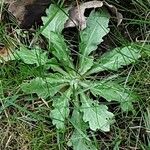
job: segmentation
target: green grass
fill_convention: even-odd
[[[114,24],[114,22],[111,23],[111,33],[108,38],[109,40],[106,46],[112,47],[122,45],[127,45],[132,42],[142,50],[147,48],[147,53],[143,52],[142,58],[141,58],[134,64],[118,71],[121,81],[123,80],[127,81],[132,90],[137,92],[140,98],[134,105],[134,111],[126,113],[121,112],[119,107],[116,103],[112,103],[110,109],[115,114],[116,122],[111,127],[111,131],[107,133],[98,131],[95,133],[88,131],[96,146],[100,149],[125,150],[133,149],[150,150],[150,75],[150,50],[148,45],[147,32],[149,31],[150,25],[148,18],[148,12],[149,10],[148,5],[149,1],[132,1],[132,6],[126,3],[126,7],[121,2],[109,0],[109,2],[116,5],[125,17],[121,26],[117,28]],[[73,131],[72,126],[69,125],[63,134],[55,129],[50,118],[50,112],[52,109],[52,100],[45,101],[45,100],[37,98],[37,96],[33,94],[32,96],[22,92],[20,88],[21,83],[38,76],[44,76],[44,68],[28,65],[22,62],[9,61],[0,65],[0,137],[0,149],[5,150],[62,150],[68,149],[67,144],[70,136]],[[14,38],[10,37],[6,31],[6,26],[11,26],[7,23],[6,25],[1,24],[0,29],[0,44],[8,45],[14,45],[18,47],[22,44],[26,46],[29,45],[31,41],[26,41],[28,35],[23,39],[19,37]],[[33,34],[37,37],[41,31],[38,30]],[[41,36],[36,40],[40,43]],[[137,38],[143,41],[135,42]],[[95,80],[98,77],[92,76]]]

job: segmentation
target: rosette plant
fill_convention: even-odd
[[[109,33],[109,26],[110,14],[105,10],[101,9],[96,11],[92,11],[87,19],[87,27],[79,32],[79,44],[77,54],[77,61],[74,61],[72,57],[71,51],[62,33],[65,23],[68,18],[68,9],[60,9],[55,5],[51,5],[49,9],[46,10],[47,16],[42,18],[44,26],[42,33],[46,38],[48,42],[48,52],[43,53],[41,50],[33,49],[35,50],[28,50],[22,47],[18,53],[24,62],[30,64],[35,64],[38,66],[44,66],[47,70],[43,73],[43,77],[37,77],[23,83],[22,83],[21,87],[24,92],[28,94],[36,93],[41,98],[52,101],[52,105],[50,111],[50,115],[53,125],[55,125],[57,130],[64,131],[68,125],[72,126],[73,131],[67,146],[73,146],[73,150],[96,150],[97,148],[93,143],[91,138],[88,137],[87,129],[94,131],[100,130],[101,131],[106,132],[110,131],[110,125],[114,122],[115,118],[113,112],[109,111],[110,102],[115,101],[119,104],[122,111],[130,111],[133,107],[133,102],[137,100],[137,95],[128,87],[118,82],[116,73],[118,69],[133,63],[140,57],[140,50],[130,46],[117,47],[96,58],[94,57],[93,52],[97,49],[99,44],[103,41],[103,37]],[[104,71],[109,71],[114,72],[114,76],[98,77],[94,77]],[[50,68],[51,72],[47,72]]]

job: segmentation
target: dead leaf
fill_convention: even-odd
[[[34,23],[36,21],[40,19],[42,14],[44,13],[46,8],[48,7],[51,2],[51,0],[18,0],[14,1],[12,0],[12,1],[9,6],[8,11],[15,17],[17,22],[20,27],[24,28],[28,28],[32,26]]]
[[[11,43],[8,44],[8,43],[5,45],[0,43],[0,63],[5,62],[10,60],[14,60],[13,53],[14,47],[15,46]]]
[[[90,2],[86,2],[78,6],[74,7],[69,10],[69,18],[66,22],[65,24],[65,28],[78,26],[82,31],[85,27],[86,29],[86,17],[84,15],[86,9],[93,8],[99,8],[103,6],[106,6],[111,11],[113,15],[115,14],[117,18],[118,23],[116,24],[119,25],[122,21],[122,19],[123,17],[121,13],[119,13],[116,7],[112,5],[110,5],[106,2],[100,1],[88,1]]]
[[[117,21],[117,25],[118,27],[121,23],[123,19],[123,18],[122,14],[118,12],[117,8],[115,6],[111,5],[104,1],[104,5],[111,11],[113,15],[116,15]]]
[[[0,58],[4,59],[9,56],[10,52],[8,49],[9,48],[7,48],[3,45],[1,45],[0,48]]]

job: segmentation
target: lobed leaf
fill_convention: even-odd
[[[70,51],[69,51],[64,38],[61,34],[62,30],[64,29],[64,25],[67,19],[68,19],[67,12],[69,10],[61,8],[60,8],[57,6],[53,4],[52,4],[48,10],[47,8],[46,14],[47,12],[47,16],[42,18],[43,22],[43,23],[45,26],[44,31],[43,29],[42,33],[49,41],[49,45],[50,49],[55,57],[59,60],[62,65],[67,69],[65,70],[73,70],[74,67],[73,66],[72,61],[70,55]],[[47,24],[48,22],[48,26]]]
[[[51,50],[54,56],[58,59],[62,66],[63,65],[66,69],[67,70],[73,70],[74,66],[73,66],[71,57],[70,56],[70,51],[69,51],[67,46],[62,35],[52,32],[51,31],[50,44]]]
[[[77,130],[75,130],[72,135],[70,141],[73,147],[73,150],[97,150],[97,148],[93,145],[91,141],[89,141],[84,138],[83,137]]]
[[[39,97],[43,98],[47,98],[49,96],[53,96],[58,92],[59,92],[60,89],[65,86],[65,83],[61,84],[63,83],[59,83],[59,82],[61,79],[62,78],[56,79],[59,81],[55,82],[52,83],[51,81],[50,84],[48,80],[52,80],[50,78],[47,80],[48,79],[43,79],[39,77],[36,78],[29,81],[31,82],[27,83],[23,83],[21,86],[21,88],[25,93],[30,94],[36,93]]]
[[[97,149],[93,144],[89,138],[86,133],[86,129],[88,128],[87,124],[84,122],[83,122],[81,113],[75,109],[74,109],[71,120],[73,125],[74,125],[75,130],[74,131],[68,143],[69,146],[73,146],[73,149],[76,150],[97,150]]]
[[[100,96],[104,98],[108,101],[110,102],[111,101],[115,101],[119,102],[123,111],[126,111],[133,110],[133,107],[132,102],[134,102],[138,99],[136,95],[130,90],[126,88],[125,88],[114,81],[104,81],[100,82],[97,82],[93,87],[91,86],[90,90],[96,97],[96,95]]]
[[[46,17],[42,17],[43,24],[45,25],[45,28],[42,33],[45,37],[49,39],[51,34],[51,31],[58,33],[61,33],[64,28],[64,25],[67,19],[68,19],[68,15],[67,15],[68,10],[63,8],[59,8],[57,5],[53,4],[51,4],[49,8],[46,11],[47,16]],[[48,26],[47,24],[48,22]]]
[[[87,21],[87,26],[84,30],[80,32],[80,36],[81,40],[79,44],[80,59],[79,66],[80,67],[79,71],[82,75],[83,74],[88,70],[85,68],[87,64],[86,62],[88,62],[85,60],[90,58],[88,57],[91,52],[97,49],[98,44],[99,44],[103,41],[103,37],[109,32],[108,26],[109,20],[109,16],[107,12],[105,11],[100,11],[96,12],[92,11],[92,12],[88,18]]]
[[[65,120],[69,115],[69,102],[71,94],[72,94],[70,89],[67,90],[67,91],[63,93],[60,97],[57,97],[53,98],[53,105],[54,109],[52,110],[50,115],[52,119],[52,123],[57,126],[55,127],[58,129],[65,129]]]
[[[30,50],[24,47],[21,47],[19,52],[18,50],[15,55],[18,59],[21,59],[24,63],[29,64],[36,64],[38,66],[46,64],[48,61],[48,57],[47,57],[45,52],[41,52],[43,51],[40,49],[34,49]]]
[[[83,119],[84,121],[89,123],[90,128],[95,131],[98,129],[102,129],[101,130],[106,132],[110,131],[110,125],[113,117],[114,117],[113,113],[112,113],[108,111],[108,107],[105,105],[100,105],[94,101],[90,99],[90,98],[83,94],[79,94],[81,95],[81,101],[82,105],[80,110],[83,112]]]
[[[88,73],[89,74],[95,73],[106,70],[113,70],[115,71],[124,66],[126,66],[134,62],[141,56],[140,53],[140,51],[142,50],[133,48],[130,46],[126,47],[120,48],[115,48],[115,49],[111,51],[106,53],[99,58],[99,59]]]

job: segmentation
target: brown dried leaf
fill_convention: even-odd
[[[86,17],[84,15],[85,9],[92,8],[96,8],[101,7],[103,6],[103,2],[99,1],[90,1],[85,3],[84,3],[78,6],[74,7],[69,10],[69,18],[71,18],[67,20],[65,24],[65,28],[69,27],[73,27],[78,26],[83,30],[85,27],[86,29]]]
[[[51,0],[18,0],[14,1],[12,0],[8,0],[13,2],[10,3],[8,10],[16,19],[18,24],[22,27],[24,28],[28,28],[32,26],[30,25],[34,25],[32,24],[39,19],[40,19],[41,15],[45,12],[45,10],[49,5],[51,2]]]
[[[14,54],[15,45],[12,44],[14,43],[9,43],[8,45],[8,43],[4,45],[5,44],[0,43],[0,63],[5,62],[10,60],[14,60],[15,59]]]
[[[9,58],[10,52],[10,50],[7,50],[9,49],[4,46],[0,46],[0,59],[4,59],[5,60],[8,56]]]
[[[79,26],[79,27],[82,31],[85,27],[86,29],[86,17],[84,15],[86,9],[93,8],[99,8],[103,6],[106,6],[111,11],[113,15],[115,14],[117,18],[118,24],[116,25],[118,25],[122,22],[122,18],[123,18],[122,14],[118,12],[116,7],[112,5],[110,5],[106,2],[100,1],[88,1],[90,2],[86,2],[78,6],[74,7],[69,10],[69,18],[66,22],[65,24],[65,28]]]
[[[118,12],[117,8],[115,6],[111,5],[104,1],[104,5],[111,11],[113,15],[116,15],[117,19],[117,25],[118,27],[121,23],[123,19],[123,18],[122,14]]]

